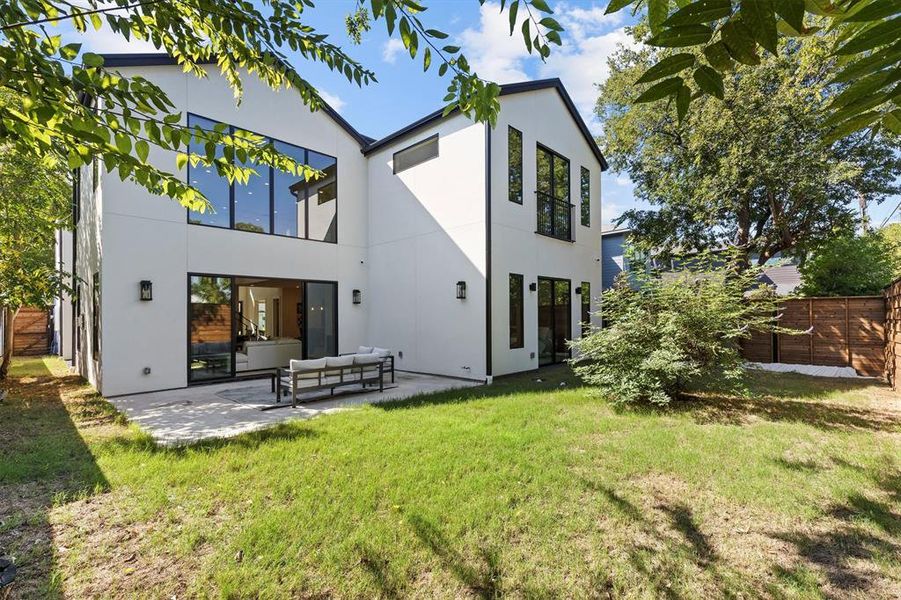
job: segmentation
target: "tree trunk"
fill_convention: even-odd
[[[11,361],[13,357],[14,331],[14,324],[18,312],[18,308],[2,307],[2,314],[0,316],[3,320],[3,326],[4,334],[3,338],[2,359],[0,359],[0,380],[5,379],[7,376]]]
[[[868,212],[868,202],[864,194],[858,192],[858,198],[861,221],[861,231],[862,235],[866,235],[869,231],[870,227]]]

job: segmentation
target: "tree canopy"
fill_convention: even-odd
[[[673,55],[658,55],[658,61],[647,67],[638,83],[647,88],[635,101],[640,102],[671,96],[680,105],[684,114],[695,98],[705,95],[721,97],[724,81],[737,65],[755,66],[762,63],[765,55],[779,53],[780,39],[799,39],[826,30],[832,32],[829,55],[837,60],[830,62],[829,82],[848,84],[843,94],[832,96],[828,108],[829,136],[834,140],[867,127],[876,133],[882,129],[901,134],[901,42],[901,1],[892,0],[609,0],[606,13],[613,13],[630,7],[634,12],[643,11],[650,28],[643,40],[651,46],[694,50]],[[692,80],[697,87],[696,94],[687,92]]]
[[[842,89],[831,84],[833,35],[821,34],[780,42],[777,53],[764,56],[756,66],[738,66],[718,83],[718,97],[698,94],[706,83],[685,82],[686,95],[696,96],[690,113],[682,100],[635,104],[642,91],[633,84],[654,64],[665,64],[673,59],[696,60],[701,51],[678,52],[668,49],[619,50],[611,59],[611,75],[601,88],[596,110],[605,127],[601,142],[613,170],[627,172],[635,184],[635,196],[660,210],[630,210],[620,219],[633,227],[638,246],[664,253],[735,245],[761,264],[778,254],[801,253],[837,231],[852,231],[855,217],[849,204],[862,196],[874,204],[899,191],[896,180],[901,171],[897,150],[898,137],[887,131],[879,133],[859,132],[830,141],[829,104]],[[641,25],[634,32],[638,39],[645,33]]]
[[[211,166],[230,180],[246,181],[253,172],[251,164],[270,166],[311,179],[320,173],[281,154],[262,137],[243,131],[189,129],[165,92],[142,76],[124,77],[105,67],[101,55],[82,51],[81,43],[65,43],[52,26],[64,21],[71,23],[77,34],[106,29],[127,39],[143,40],[174,57],[185,72],[205,78],[208,64],[226,79],[240,103],[243,78],[254,75],[274,89],[291,88],[312,111],[323,105],[319,92],[292,64],[291,56],[321,63],[360,86],[376,82],[376,75],[308,23],[313,0],[238,0],[227,2],[212,0],[9,0],[0,4],[0,85],[22,99],[19,107],[0,106],[0,141],[44,160],[60,160],[72,170],[97,159],[108,169],[156,194],[166,195],[197,211],[209,206],[202,194],[173,172],[189,163]],[[499,87],[474,73],[460,48],[443,42],[449,35],[425,24],[426,3],[412,0],[358,0],[347,20],[348,35],[356,42],[374,20],[383,23],[389,35],[399,35],[411,58],[421,58],[425,72],[435,65],[440,77],[449,76],[446,111],[457,110],[480,121],[494,122],[499,108]],[[549,44],[560,44],[559,26],[545,0],[516,0],[501,7],[510,14],[511,30],[522,19],[521,35],[528,50],[546,58],[550,52]],[[147,161],[151,145],[178,153],[173,169],[162,168]],[[188,151],[192,141],[205,150],[199,153]]]
[[[811,253],[811,257],[800,266],[801,282],[798,293],[808,296],[840,296],[877,295],[897,277],[899,266],[897,262],[898,250],[897,244],[881,231],[877,231],[860,236],[840,235],[827,240]]]

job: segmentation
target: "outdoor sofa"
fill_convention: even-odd
[[[386,358],[391,358],[390,365],[393,380],[393,357],[388,350],[386,354],[373,352],[344,354],[338,356],[304,360],[290,360],[288,369],[278,369],[276,394],[277,402],[281,401],[282,395],[290,391],[292,407],[296,407],[298,393],[329,390],[332,395],[336,388],[347,386],[378,386],[380,393],[384,388],[384,376],[388,362]],[[360,350],[371,350],[371,348],[361,347]]]

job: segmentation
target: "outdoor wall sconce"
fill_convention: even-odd
[[[141,280],[140,283],[140,301],[152,301],[152,282],[149,280]]]
[[[577,295],[581,295],[582,293],[582,288],[580,287],[576,287],[575,290],[575,294]]]
[[[456,285],[456,298],[462,300],[466,298],[466,281],[458,281]]]
[[[358,289],[353,289],[352,292],[352,304],[357,305],[361,304],[362,300],[362,294],[360,290]]]
[[[537,291],[537,283],[533,282],[532,281],[529,285],[529,289],[532,293],[533,292]]]

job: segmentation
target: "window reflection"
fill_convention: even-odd
[[[308,237],[315,240],[331,242],[337,242],[337,162],[335,158],[315,152],[308,151],[308,163],[311,167],[323,172],[324,176],[307,182],[306,193],[308,228]]]
[[[204,194],[209,201],[212,208],[208,207],[205,212],[193,211],[189,212],[189,222],[228,228],[230,224],[230,186],[227,179],[219,175],[214,166],[207,166],[200,164],[193,166],[188,164],[188,180],[193,186]],[[217,122],[194,115],[189,115],[188,124],[190,128],[199,127],[204,130],[212,131]],[[199,143],[193,139],[189,145],[189,154],[205,155],[204,143]],[[221,146],[216,150],[216,158],[223,157]]]

